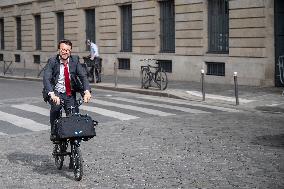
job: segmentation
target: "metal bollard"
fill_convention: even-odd
[[[140,77],[141,85],[141,89],[145,88],[144,87],[143,83],[143,79],[142,70],[143,66],[141,66],[140,71]]]
[[[234,76],[233,74],[234,78],[235,91],[236,105],[239,105],[238,88],[237,76],[237,72],[234,72]]]
[[[4,61],[3,69],[3,73],[5,76],[6,72],[6,61]]]
[[[161,67],[160,76],[160,90],[163,90],[162,83],[162,69]]]
[[[205,81],[204,74],[204,69],[201,69],[201,83],[202,97],[202,101],[205,101],[205,90],[204,79]]]
[[[114,65],[114,73],[115,79],[114,84],[115,82],[115,88],[117,88],[117,80],[118,82],[117,73],[117,64],[115,60]]]
[[[26,77],[26,62],[24,58],[24,77]]]

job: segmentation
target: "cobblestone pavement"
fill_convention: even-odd
[[[219,188],[284,188],[284,131],[283,122],[284,114],[271,114],[257,112],[253,113],[224,113],[200,115],[189,114],[164,118],[138,119],[134,121],[112,122],[101,125],[97,128],[97,137],[81,144],[84,160],[84,176],[82,181],[78,182],[74,181],[72,171],[69,170],[66,161],[63,170],[56,170],[51,154],[52,146],[48,138],[48,131],[16,136],[0,136],[0,178],[1,188],[84,188]]]

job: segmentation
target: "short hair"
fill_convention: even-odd
[[[70,40],[66,39],[63,39],[59,41],[58,44],[58,49],[60,49],[60,44],[63,43],[67,45],[71,46],[71,50],[72,48],[72,42]]]

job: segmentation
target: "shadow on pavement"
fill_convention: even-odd
[[[277,135],[267,135],[256,137],[252,142],[253,144],[258,145],[273,147],[278,148],[284,148],[284,134],[281,134]]]
[[[55,166],[54,162],[50,160],[50,156],[46,155],[42,155],[26,153],[18,152],[14,152],[12,153],[7,155],[7,159],[13,164],[17,164],[28,167],[32,167],[34,172],[36,172],[42,175],[54,174],[58,174],[72,180],[74,180],[73,176],[73,172],[72,169],[69,169],[65,167],[64,166],[62,170],[58,170]],[[69,164],[69,158],[66,158],[64,162]],[[67,174],[67,172],[72,172],[72,174]]]
[[[274,106],[258,106],[254,109],[259,110],[263,112],[270,113],[284,113],[284,109],[282,107]]]

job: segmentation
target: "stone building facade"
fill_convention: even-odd
[[[27,68],[36,69],[38,60],[45,61],[57,51],[58,33],[63,25],[59,25],[58,13],[62,13],[64,22],[64,38],[72,40],[73,44],[73,54],[84,56],[88,54],[85,43],[90,31],[96,32],[92,36],[99,47],[100,55],[103,59],[103,74],[112,76],[114,63],[119,61],[119,75],[139,78],[140,74],[141,59],[147,59],[151,58],[160,60],[165,63],[167,67],[169,80],[199,81],[201,68],[205,70],[207,82],[228,84],[233,82],[233,73],[238,72],[239,84],[262,86],[276,86],[279,73],[277,69],[277,57],[275,57],[275,10],[274,3],[278,1],[282,4],[280,0],[20,0],[15,1],[4,0],[0,2],[0,22],[1,40],[0,59],[14,61],[17,57],[21,61],[16,66],[21,67],[24,59]],[[217,2],[227,3],[228,14],[227,37],[219,35],[216,39],[228,48],[220,53],[210,51],[210,41],[216,28],[225,26],[220,24],[214,25],[211,20],[213,12],[209,12],[210,6],[218,7]],[[172,2],[174,9],[174,24],[169,26],[173,32],[174,48],[169,52],[161,50],[161,38],[162,32],[161,15],[161,4],[168,1]],[[130,23],[131,42],[123,39],[123,9],[125,5],[130,5],[131,11],[131,22],[127,21],[126,25]],[[93,21],[88,19],[86,15],[88,10],[94,10],[95,14]],[[122,43],[126,43],[131,46],[130,50],[122,50]],[[40,23],[40,27],[35,27],[36,22]],[[284,53],[283,49],[279,54]]]

